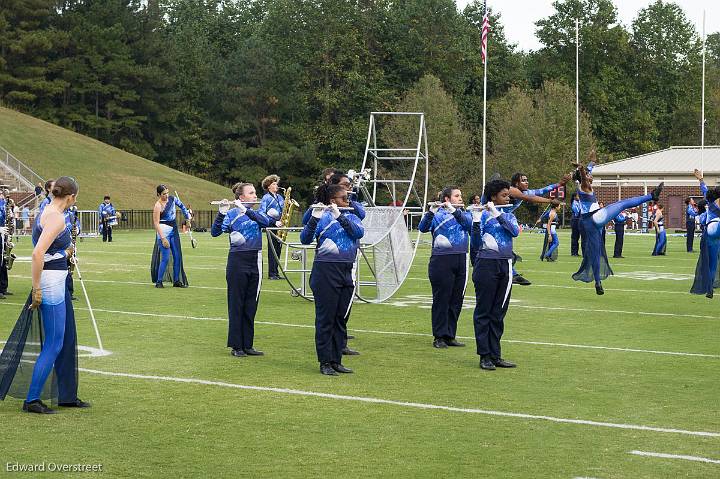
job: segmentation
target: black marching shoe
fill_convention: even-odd
[[[604,290],[601,284],[599,283],[598,282],[595,286],[597,296],[598,295],[604,295]]]
[[[360,355],[360,352],[357,351],[349,348],[350,347],[346,347],[342,349],[342,355],[350,355],[348,356]]]
[[[264,352],[255,349],[251,347],[252,348],[247,348],[243,349],[244,353],[248,356],[263,356]]]
[[[26,412],[32,413],[43,414],[54,414],[58,412],[48,407],[40,400],[35,400],[30,402],[24,402],[23,405],[22,410]]]
[[[164,288],[163,282],[161,281],[160,281],[155,284],[155,288]]]
[[[331,362],[330,365],[332,369],[339,373],[353,373],[353,370],[344,366],[340,363]]]
[[[495,365],[489,356],[487,357],[481,357],[480,364],[480,368],[484,370],[492,371],[496,370],[496,366]]]
[[[331,365],[331,363],[327,362],[324,362],[320,363],[320,370],[321,374],[331,376],[338,376],[339,374]]]
[[[433,342],[433,347],[436,348],[441,349],[448,348],[448,345],[443,338],[435,338]]]
[[[247,355],[247,353],[241,349],[232,349],[230,354],[235,357],[246,357]]]
[[[512,283],[514,284],[526,286],[527,285],[531,285],[532,283],[528,280],[522,276],[518,274],[518,275],[513,276]]]
[[[346,334],[346,339],[350,340],[351,339],[355,339],[355,336],[353,335],[348,334],[347,336]]]
[[[10,291],[6,291],[1,294],[4,294],[6,296],[10,296],[14,295],[14,293]]]
[[[664,186],[664,182],[662,182],[651,192],[652,199],[655,203],[659,200],[661,192]]]
[[[491,358],[491,360],[494,365],[499,368],[515,368],[517,365],[514,363],[498,357],[499,358]]]
[[[710,299],[712,299],[714,295],[714,291],[709,291],[711,292],[706,293],[706,297]]]
[[[76,296],[72,295],[71,298],[72,301],[77,301],[78,299]]]
[[[269,276],[268,280],[281,280],[282,278],[278,275],[272,275],[274,276]]]
[[[188,286],[180,281],[177,281],[173,283],[173,287],[183,288],[187,288]]]
[[[78,397],[75,401],[69,402],[62,402],[58,403],[58,406],[62,407],[77,408],[89,408],[91,407],[91,403],[82,401]]]
[[[448,345],[446,346],[455,347],[465,347],[465,343],[458,342],[455,338],[450,338],[452,339],[446,339],[445,342]]]
[[[2,293],[0,293],[0,300],[5,299],[6,299],[6,296]]]

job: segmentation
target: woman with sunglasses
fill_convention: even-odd
[[[315,344],[321,374],[334,376],[340,373],[352,373],[352,370],[342,365],[342,351],[346,343],[348,312],[351,306],[354,290],[353,270],[359,245],[359,241],[364,235],[364,229],[360,219],[353,210],[340,210],[350,207],[348,192],[342,185],[323,184],[316,191],[317,204],[311,205],[311,216],[301,233],[300,239],[303,244],[309,244],[316,239],[316,250],[310,280],[310,284],[315,300]]]

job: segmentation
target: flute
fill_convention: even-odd
[[[254,201],[252,202],[248,201],[244,201],[237,199],[239,200],[228,201],[230,200],[219,200],[211,201],[210,204],[213,205],[220,205],[225,203],[223,202],[227,202],[227,204],[232,205],[236,205],[240,204],[247,205],[258,205],[262,203],[259,201]]]

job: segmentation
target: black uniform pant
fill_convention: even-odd
[[[622,224],[616,224],[614,227],[615,233],[615,237],[614,254],[613,256],[617,258],[622,256],[622,252],[624,243],[624,235],[625,227],[624,223]]]
[[[479,356],[501,357],[500,340],[504,330],[504,320],[509,304],[512,285],[512,267],[510,259],[491,259],[479,258],[475,265],[473,273],[473,281],[475,289],[476,303],[473,318],[477,350]]]
[[[68,267],[68,274],[66,277],[66,287],[69,292],[71,297],[74,296],[74,284],[73,275],[75,274],[70,272],[70,261],[69,257],[67,261]]]
[[[227,293],[229,324],[227,346],[236,349],[248,349],[253,347],[254,333],[254,321],[258,305],[262,271],[262,258],[261,251],[229,252],[226,269]]]
[[[466,279],[466,254],[452,254],[448,255],[434,255],[429,259],[428,274],[432,289],[433,300],[431,313],[433,334],[434,338],[455,339],[458,320],[462,309]]]
[[[268,252],[268,276],[270,277],[279,276],[278,269],[278,264],[273,253],[269,248],[274,248],[279,259],[282,249],[282,245],[281,241],[272,236],[269,243]]]
[[[112,226],[107,225],[107,223],[103,225],[102,232],[103,238],[103,242],[112,242]]]
[[[579,227],[579,218],[573,217],[571,221],[571,255],[579,255],[580,228]]]
[[[4,257],[3,253],[0,257],[0,293],[5,293],[8,289],[8,272],[6,263]],[[0,241],[4,241],[4,237],[0,235]]]
[[[313,292],[315,305],[315,341],[317,357],[320,363],[331,362],[342,363],[342,350],[346,342],[348,312],[351,306],[354,290],[352,275],[353,262],[324,262],[314,261],[310,281],[310,286]]]
[[[691,221],[687,221],[686,223],[687,237],[686,242],[687,252],[692,252],[693,250],[694,239],[695,227],[695,220]]]

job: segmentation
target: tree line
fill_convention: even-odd
[[[277,173],[306,200],[322,167],[358,168],[363,154],[369,111],[426,110],[431,160],[431,192],[453,182],[469,191],[479,191],[483,110],[483,67],[480,55],[481,0],[460,11],[451,0],[6,0],[0,12],[0,103],[108,143],[144,157],[226,185],[241,180],[257,182],[268,173]],[[580,18],[581,53],[580,58],[581,152],[596,147],[603,160],[619,159],[674,145],[699,144],[700,130],[701,37],[679,5],[659,0],[639,12],[629,28],[619,23],[617,10],[611,0],[557,0],[552,15],[537,22],[537,34],[543,47],[526,53],[506,39],[502,24],[513,20],[492,14],[488,66],[488,170],[506,175],[523,169],[537,185],[561,176],[575,156],[575,18]],[[712,33],[707,40],[706,144],[720,144],[720,33]]]

